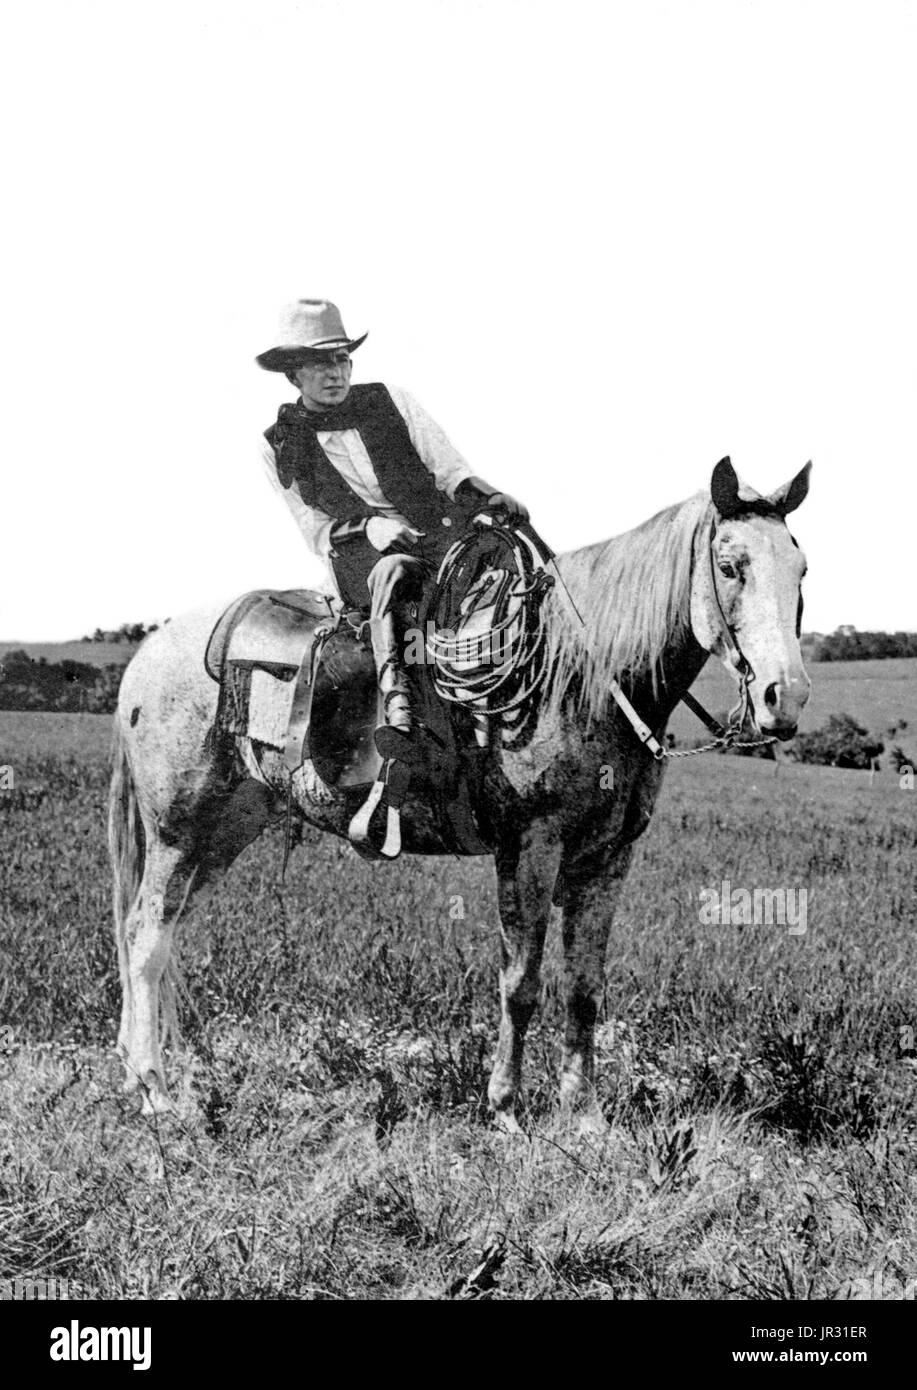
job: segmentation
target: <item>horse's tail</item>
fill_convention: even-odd
[[[109,796],[108,839],[113,875],[113,901],[116,940],[121,962],[125,960],[125,926],[128,915],[136,900],[142,879],[145,860],[145,837],[133,777],[121,728],[116,713],[111,751],[112,773]]]
[[[146,838],[133,774],[122,729],[116,712],[111,752],[112,772],[109,795],[108,838],[113,877],[113,910],[121,986],[125,998],[130,998],[131,989],[127,935],[128,919],[137,902],[143,878],[146,859]],[[178,1036],[176,1005],[177,973],[170,959],[161,983],[161,1011],[163,1038]]]

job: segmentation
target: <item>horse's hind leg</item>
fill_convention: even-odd
[[[561,1080],[561,1101],[564,1108],[581,1111],[585,1124],[603,1125],[595,1091],[594,1033],[602,996],[608,934],[633,851],[633,845],[604,849],[580,862],[564,866],[562,899],[565,964],[566,1021]]]
[[[161,1052],[160,990],[167,1024],[174,1022],[173,973],[168,968],[175,926],[190,900],[262,830],[270,816],[273,797],[267,788],[242,775],[229,745],[211,738],[219,695],[201,660],[219,611],[202,611],[165,625],[148,637],[122,677],[114,728],[112,777],[109,800],[109,845],[113,872],[115,926],[124,996],[119,1041],[130,1084],[145,1087],[145,1110],[157,1110],[168,1104]]]
[[[125,1090],[144,1089],[143,1113],[154,1113],[170,1108],[161,1053],[160,994],[169,960],[177,920],[193,887],[194,869],[183,866],[183,851],[159,843],[147,846],[142,880],[136,898],[125,919],[119,941],[123,998],[118,1048],[126,1070]],[[170,1023],[173,1001],[166,993],[166,1022]]]
[[[510,1133],[520,1132],[514,1108],[520,1086],[525,1035],[538,997],[543,946],[561,854],[560,846],[547,832],[536,828],[525,835],[521,849],[515,854],[503,853],[497,856],[498,895],[501,924],[501,1023],[496,1057],[488,1089],[489,1100],[498,1124]]]
[[[213,880],[224,872],[243,849],[259,836],[274,814],[273,796],[264,786],[246,778],[229,796],[223,792],[200,798],[193,820],[198,829],[195,839],[174,848],[151,836],[147,840],[142,880],[119,937],[123,994],[122,1019],[118,1045],[127,1073],[125,1090],[144,1088],[144,1114],[166,1110],[170,1106],[161,1054],[163,1033],[176,1030],[173,973],[168,971],[174,935],[180,917],[207,895]],[[164,1004],[166,1028],[161,1027],[160,1001]]]

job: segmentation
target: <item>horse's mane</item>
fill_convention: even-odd
[[[713,509],[709,492],[702,492],[662,511],[626,534],[559,556],[556,564],[586,625],[582,627],[559,583],[546,604],[548,675],[542,697],[542,714],[556,714],[569,693],[574,708],[586,711],[588,723],[604,714],[612,677],[625,686],[648,676],[657,690],[663,652],[689,628],[692,555],[698,530],[708,523]]]

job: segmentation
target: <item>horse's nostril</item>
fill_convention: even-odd
[[[765,702],[770,708],[774,708],[778,702],[777,685],[773,682],[767,686],[764,695]]]

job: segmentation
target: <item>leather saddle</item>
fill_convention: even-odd
[[[288,687],[289,715],[265,741],[280,751],[291,776],[308,758],[326,786],[341,793],[354,788],[369,792],[383,764],[375,747],[374,730],[383,720],[367,611],[346,607],[342,602],[309,590],[258,590],[237,598],[218,619],[206,647],[205,668],[221,686],[212,735],[251,738],[257,733],[252,724],[253,682],[266,676]],[[468,731],[462,727],[463,711],[454,716],[437,694],[425,663],[406,664],[416,719],[420,730],[418,763],[411,774],[411,794],[430,808],[445,853],[485,854],[491,849],[471,810],[483,763]]]

